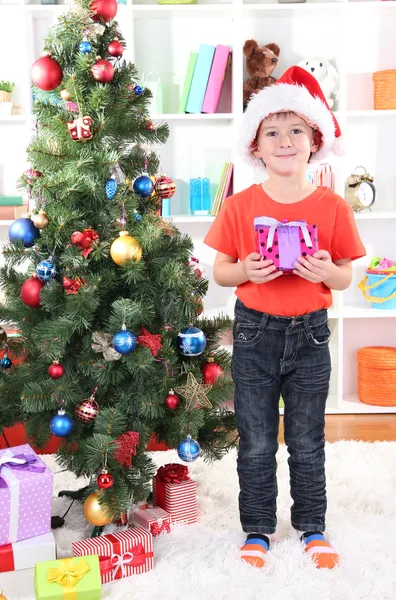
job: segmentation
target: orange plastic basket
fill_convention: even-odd
[[[373,73],[372,77],[374,84],[374,110],[391,110],[396,109],[396,70],[384,70]]]
[[[396,347],[375,346],[361,348],[357,351],[358,369],[358,396],[361,402],[372,405],[381,406],[396,406]]]

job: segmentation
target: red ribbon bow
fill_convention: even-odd
[[[169,534],[171,529],[170,527],[170,523],[168,522],[163,522],[161,526],[157,523],[152,523],[150,527],[150,530],[153,536],[156,536],[165,531]]]
[[[157,472],[156,476],[158,480],[167,483],[179,483],[182,481],[189,480],[188,470],[187,466],[175,463],[169,463],[164,466],[160,467]]]
[[[102,575],[112,572],[112,579],[119,579],[125,576],[125,567],[136,567],[144,565],[147,558],[153,557],[153,552],[145,552],[144,546],[140,543],[121,555],[115,553],[110,556],[103,556],[99,557],[100,571]]]
[[[82,231],[84,232],[77,231],[72,234],[71,239],[72,245],[76,245],[83,252],[81,252],[85,259],[90,254],[93,250],[92,245],[94,241],[99,240],[99,235],[93,228],[87,228]]]

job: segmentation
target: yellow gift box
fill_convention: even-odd
[[[101,597],[102,588],[99,564],[99,558],[96,554],[91,556],[79,557],[40,562],[35,564],[35,592],[37,600],[99,600]]]

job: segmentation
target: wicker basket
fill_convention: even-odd
[[[12,94],[11,93],[0,90],[0,102],[11,102],[12,96]]]
[[[373,73],[374,91],[374,110],[392,110],[396,109],[396,70],[384,70]]]
[[[357,353],[358,367],[358,396],[361,402],[372,405],[381,406],[396,406],[396,347],[388,347],[379,346],[375,347],[364,347],[359,349]]]

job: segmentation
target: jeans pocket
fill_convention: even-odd
[[[234,321],[233,330],[233,341],[234,345],[239,346],[244,346],[253,345],[257,343],[263,338],[264,330],[260,328],[260,324],[258,323],[247,321],[245,318],[236,316]]]
[[[306,331],[306,335],[309,345],[316,348],[328,347],[331,334],[327,321],[317,325],[309,325],[308,332]]]

